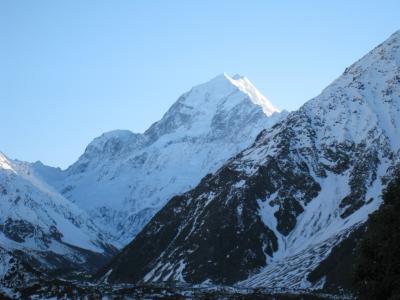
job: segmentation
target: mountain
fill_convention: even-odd
[[[28,163],[10,160],[4,155],[0,153],[0,255],[8,260],[12,257],[30,266],[49,273],[56,273],[61,274],[65,271],[70,270],[92,272],[102,265],[116,253],[116,248],[107,242],[109,238],[98,229],[86,213],[64,198],[57,192],[41,180]],[[7,273],[8,267],[0,264],[1,274]]]
[[[9,299],[5,297],[7,294],[11,300],[13,295],[17,298],[13,290],[18,287],[23,287],[28,285],[32,282],[36,282],[37,277],[35,271],[12,255],[11,253],[1,248],[0,249],[0,299]]]
[[[250,145],[261,130],[269,127],[285,116],[287,112],[280,113],[251,83],[247,78],[236,75],[232,78],[224,73],[208,82],[197,86],[181,96],[159,121],[155,123],[142,134],[136,134],[126,130],[117,130],[103,134],[88,145],[84,153],[77,162],[64,171],[47,167],[36,163],[33,168],[68,199],[89,213],[92,220],[104,230],[109,231],[116,244],[125,245],[131,240],[166,202],[171,197],[186,191],[195,186],[203,176],[218,169],[227,159]]]
[[[331,259],[333,254],[340,253],[341,245],[361,229],[369,214],[377,209],[381,202],[381,191],[387,182],[385,175],[391,173],[400,161],[400,30],[387,40],[351,66],[319,95],[270,128],[263,131],[257,136],[255,143],[232,158],[215,172],[204,177],[194,189],[172,198],[143,229],[98,275],[109,282],[153,282],[174,281],[197,283],[235,284],[242,287],[263,287],[277,289],[317,289],[333,283],[328,281],[333,277],[320,267],[327,263],[339,264],[341,258]],[[318,273],[309,274],[318,269]]]

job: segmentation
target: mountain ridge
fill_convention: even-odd
[[[255,143],[229,160],[216,172],[203,178],[195,188],[171,199],[144,228],[140,234],[118,254],[99,276],[107,274],[108,282],[146,282],[181,281],[197,284],[208,282],[218,284],[239,284],[244,287],[268,287],[302,289],[322,288],[325,281],[313,282],[307,281],[307,275],[329,255],[330,249],[344,240],[365,221],[369,213],[377,209],[381,202],[380,193],[385,184],[385,177],[400,161],[399,137],[400,131],[400,36],[397,32],[350,67],[318,96],[305,103],[301,108],[258,135]]]
[[[227,159],[252,143],[259,131],[272,125],[287,114],[286,110],[280,113],[244,76],[237,76],[233,79],[224,73],[203,84],[197,85],[180,97],[163,116],[160,121],[154,123],[142,134],[137,134],[127,130],[118,130],[105,133],[95,139],[87,146],[83,155],[73,164],[64,171],[36,169],[45,179],[67,198],[88,212],[96,223],[105,231],[110,230],[110,234],[116,237],[115,245],[126,244],[163,205],[170,197],[185,191],[195,185],[201,177],[213,171]]]
[[[30,265],[46,271],[55,271],[72,267],[82,271],[93,271],[100,266],[93,263],[94,256],[99,262],[104,263],[116,252],[116,248],[109,244],[107,235],[95,226],[84,212],[64,198],[56,191],[36,176],[30,164],[11,160],[1,153],[0,156],[0,248]]]

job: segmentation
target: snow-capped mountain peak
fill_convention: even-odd
[[[264,112],[267,116],[271,116],[274,113],[280,111],[262,94],[258,90],[250,81],[247,77],[237,74],[231,77],[226,73],[222,73],[209,81],[203,84],[197,86],[193,88],[197,93],[201,93],[202,91],[209,94],[213,93],[217,93],[216,97],[222,98],[224,94],[226,95],[239,91],[247,95],[252,102],[257,105],[262,107]]]
[[[15,172],[10,163],[6,157],[1,151],[0,154],[0,169],[9,170]]]
[[[136,134],[126,130],[118,130],[105,133],[90,143],[79,160],[59,176],[52,175],[48,179],[60,192],[79,206],[88,211],[92,216],[105,230],[109,230],[122,243],[128,242],[165,203],[171,197],[193,187],[205,175],[216,170],[225,160],[251,144],[260,131],[271,126],[287,114],[281,113],[244,77],[238,76],[232,78],[225,74],[221,74],[207,82],[196,86],[178,98],[162,118],[142,134]]]
[[[226,284],[235,282],[244,287],[259,287],[303,289],[320,288],[333,280],[327,273],[332,272],[338,277],[337,271],[320,269],[314,277],[308,277],[331,254],[331,250],[359,228],[367,219],[369,214],[378,208],[381,202],[381,192],[394,169],[400,165],[400,34],[397,32],[387,40],[350,67],[319,95],[275,125],[263,131],[252,145],[229,160],[213,173],[203,178],[197,187],[171,199],[106,269],[109,282],[129,282],[144,281],[153,282],[175,280],[193,283],[212,282]],[[335,258],[334,264],[341,263],[341,258]]]
[[[136,146],[140,146],[142,139],[141,134],[136,134],[128,130],[114,130],[102,134],[102,135],[94,139],[88,146],[85,151],[91,155],[114,155],[120,152],[127,151],[131,148]]]
[[[244,122],[244,117],[251,117],[259,119],[265,119],[265,117],[273,117],[273,113],[279,113],[279,110],[272,105],[254,86],[246,77],[237,77],[234,79],[224,73],[219,75],[207,82],[194,87],[188,92],[184,94],[174,103],[161,120],[153,124],[145,133],[151,143],[163,136],[168,135],[167,139],[171,138],[170,133],[176,138],[207,136],[211,137],[215,132],[220,131],[221,126],[225,126],[225,130],[229,130],[227,124]],[[232,124],[230,134],[234,134],[235,125]]]
[[[225,74],[228,80],[234,85],[241,91],[247,94],[254,104],[258,105],[262,107],[263,111],[267,116],[271,116],[274,112],[280,112],[280,110],[275,107],[264,95],[259,92],[257,88],[253,85],[247,77],[236,74],[230,78],[229,76]]]

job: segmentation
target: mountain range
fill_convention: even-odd
[[[127,244],[171,197],[186,191],[195,186],[203,176],[218,169],[227,159],[250,145],[261,130],[269,127],[285,116],[287,112],[280,113],[250,82],[247,78],[237,75],[232,78],[225,74],[221,74],[210,81],[195,87],[180,97],[171,107],[162,118],[142,134],[136,134],[126,130],[117,130],[103,134],[88,145],[83,155],[65,171],[34,166],[37,172],[66,198],[86,211],[95,223],[114,238],[114,244],[118,246]]]
[[[204,176],[220,167],[228,158],[250,145],[261,130],[269,127],[287,115],[286,111],[280,112],[244,77],[236,75],[233,79],[224,73],[208,82],[193,88],[178,99],[159,122],[155,122],[144,134],[136,134],[124,129],[108,132],[93,140],[78,161],[65,170],[44,165],[40,162],[30,163],[10,159],[0,153],[0,247],[12,261],[27,264],[48,274],[70,275],[70,271],[92,273],[110,259],[118,249],[127,244],[170,198],[191,188]],[[5,258],[2,275],[6,274],[10,267]]]
[[[194,87],[179,98],[158,122],[141,134],[125,130],[107,132],[92,141],[78,160],[65,170],[36,163],[23,162],[0,155],[0,284],[8,288],[16,288],[25,281],[14,273],[30,274],[30,278],[94,274],[98,284],[152,284],[177,283],[204,287],[228,285],[243,289],[266,288],[276,290],[336,290],[348,288],[348,279],[351,257],[369,214],[381,205],[381,192],[400,163],[400,30],[383,43],[346,69],[342,75],[315,97],[294,112],[280,111],[243,76],[222,74],[203,84]]]
[[[333,286],[338,283],[331,279],[331,270],[320,271],[319,276],[311,276],[334,253],[333,249],[346,241],[367,220],[368,214],[376,210],[381,202],[381,192],[387,181],[387,177],[399,164],[400,150],[400,32],[396,32],[387,40],[351,66],[319,95],[268,129],[263,130],[252,145],[230,159],[215,172],[204,177],[194,189],[172,198],[143,229],[112,261],[100,274],[110,282],[154,282],[177,281],[195,284],[235,284],[241,287],[260,287],[302,289],[319,289],[327,285]]]

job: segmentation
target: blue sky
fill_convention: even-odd
[[[31,161],[40,160],[51,165],[65,167],[74,162],[93,138],[106,131],[117,129],[129,129],[135,132],[142,132],[152,123],[158,120],[175,100],[194,85],[206,81],[223,72],[245,75],[278,107],[293,110],[316,95],[348,66],[400,28],[400,1],[269,1],[265,0],[233,1],[72,1],[0,1],[0,113],[1,117],[0,136],[0,150],[12,158]]]

